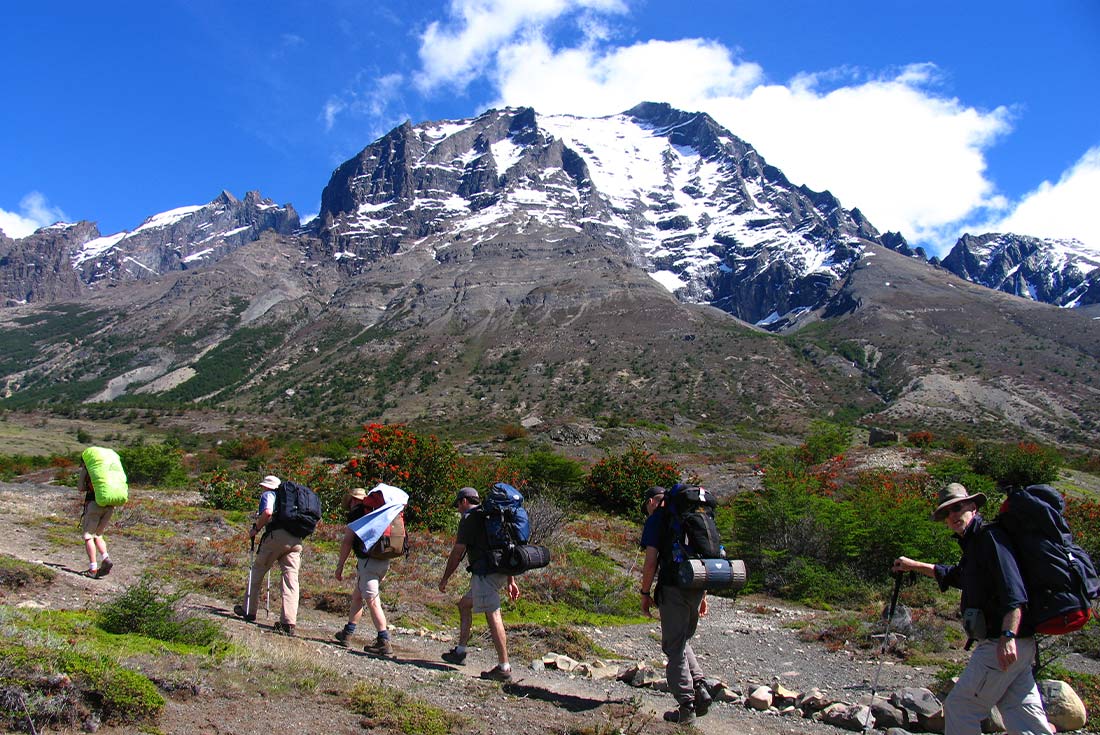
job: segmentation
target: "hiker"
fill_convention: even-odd
[[[98,447],[88,447],[81,455],[81,466],[77,487],[79,492],[83,493],[84,501],[81,519],[81,527],[89,566],[81,575],[90,578],[97,579],[107,576],[114,566],[102,535],[113,515],[115,507],[124,503],[127,498],[127,478],[117,453],[112,450]]]
[[[260,496],[259,507],[256,519],[249,531],[250,540],[255,544],[255,537],[261,529],[265,530],[254,557],[250,577],[250,586],[246,594],[245,603],[234,607],[234,613],[249,622],[255,621],[255,612],[260,590],[264,577],[275,563],[279,564],[282,574],[281,606],[280,619],[274,626],[275,632],[288,636],[295,636],[299,597],[298,577],[303,546],[302,538],[295,536],[272,520],[275,512],[276,492],[282,484],[280,478],[270,475],[263,478],[259,484],[264,489]]]
[[[390,564],[390,558],[379,558],[371,552],[356,532],[349,526],[345,531],[336,567],[335,576],[337,580],[343,581],[343,570],[349,554],[353,552],[357,559],[357,582],[349,621],[335,637],[344,644],[353,634],[364,607],[369,610],[376,632],[376,641],[363,647],[364,652],[381,656],[391,656],[393,652],[388,629],[388,624],[380,599],[380,584],[387,574]],[[350,494],[359,501],[358,518],[350,518],[349,524],[375,512],[392,502],[403,508],[408,496],[398,489],[381,483],[368,493],[363,488],[355,488]],[[382,521],[379,536],[386,531],[398,511]],[[386,490],[395,490],[401,495],[396,499],[386,497]]]
[[[960,483],[951,483],[940,492],[932,520],[945,522],[948,529],[955,534],[963,552],[960,561],[954,565],[924,563],[900,556],[892,565],[893,572],[917,572],[935,580],[943,591],[954,586],[962,590],[960,607],[968,639],[967,646],[977,644],[965,669],[944,703],[947,735],[976,735],[981,732],[981,723],[996,704],[1008,732],[1051,734],[1053,730],[1046,717],[1032,671],[1037,650],[1032,625],[1022,616],[1027,597],[1023,580],[1003,529],[986,523],[978,511],[987,502],[984,493],[971,494]]]
[[[653,486],[646,491],[641,508],[644,515],[647,518],[652,515],[655,510],[660,507],[667,492],[666,488],[658,486]]]
[[[363,598],[357,581],[352,596],[348,621],[341,630],[334,634],[334,638],[342,644],[346,644],[349,639],[354,635],[363,612]],[[354,488],[345,495],[342,501],[342,506],[345,511],[345,523],[349,524],[363,516],[367,512],[363,503],[367,495],[365,488]],[[342,581],[342,564],[341,566],[341,574],[337,574],[337,579]]]
[[[481,501],[478,492],[473,487],[463,487],[456,493],[455,507],[462,515],[454,543],[438,586],[439,592],[445,592],[449,579],[457,569],[464,556],[469,554],[470,588],[457,602],[460,615],[460,631],[458,644],[441,656],[445,662],[464,666],[467,654],[467,645],[471,636],[473,613],[483,612],[499,661],[495,667],[480,674],[481,678],[500,681],[511,681],[512,672],[508,657],[507,640],[500,609],[501,602],[500,591],[504,587],[510,600],[517,601],[520,592],[514,576],[498,573],[485,573],[477,571],[484,568],[489,551],[485,546],[487,537],[484,514],[477,512]]]
[[[675,723],[688,724],[709,711],[712,697],[704,681],[704,674],[690,644],[698,626],[699,618],[707,614],[708,603],[705,589],[683,589],[677,586],[676,567],[671,557],[671,530],[668,517],[672,512],[664,502],[664,493],[653,492],[658,488],[651,488],[644,503],[647,508],[659,495],[662,499],[649,514],[643,528],[641,544],[646,551],[641,580],[641,609],[645,615],[651,616],[653,605],[657,604],[660,614],[662,650],[667,658],[665,673],[668,686],[677,703],[677,708],[663,713],[664,720]]]

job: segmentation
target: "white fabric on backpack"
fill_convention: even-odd
[[[409,496],[402,489],[380,482],[370,492],[381,492],[385,503],[377,509],[348,524],[348,528],[352,530],[362,541],[365,549],[371,549],[378,541],[407,504]]]

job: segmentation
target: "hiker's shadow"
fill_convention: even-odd
[[[577,713],[592,711],[607,703],[623,703],[619,700],[597,699],[566,694],[520,682],[505,683],[502,687],[502,691],[514,696],[547,702],[570,712]]]

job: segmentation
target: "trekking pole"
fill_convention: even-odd
[[[248,571],[244,611],[246,615],[250,614],[251,596],[251,586],[252,582],[255,552],[255,541],[254,536],[251,539],[249,565],[249,573]]]
[[[271,574],[269,569],[269,573],[265,574],[266,584],[266,618],[269,619],[271,618],[270,598],[270,578]]]
[[[870,729],[873,707],[877,691],[879,676],[881,672],[885,655],[887,651],[889,642],[890,628],[896,609],[904,576],[903,572],[894,572],[894,585],[888,610],[882,644],[879,655],[879,661],[872,682],[870,703],[868,709],[868,715],[863,728],[864,734]]]

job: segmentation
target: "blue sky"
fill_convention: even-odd
[[[15,237],[56,221],[96,220],[103,235],[133,229],[149,215],[210,200],[226,188],[240,197],[251,188],[306,215],[317,213],[322,190],[334,168],[401,121],[470,117],[494,105],[529,105],[548,113],[613,114],[646,99],[710,113],[798,183],[834,192],[847,208],[859,207],[880,230],[899,230],[912,242],[941,253],[962,232],[1007,231],[1051,237],[1075,237],[1100,252],[1100,2],[1093,0],[848,0],[844,3],[638,0],[223,0],[114,0],[104,3],[61,1],[13,4],[0,27],[5,113],[0,119],[0,229]]]

